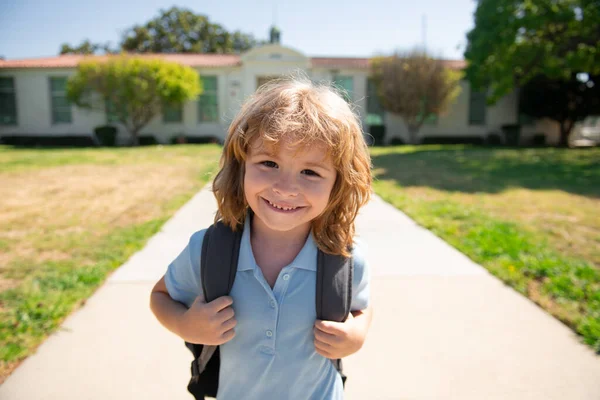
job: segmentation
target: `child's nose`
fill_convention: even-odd
[[[277,181],[273,184],[273,189],[278,195],[287,197],[291,196],[292,197],[298,195],[299,188],[295,179],[291,176],[282,174]]]

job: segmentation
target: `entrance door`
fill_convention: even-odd
[[[264,84],[274,79],[276,79],[280,77],[278,76],[274,75],[276,76],[261,76],[257,77],[257,89]]]

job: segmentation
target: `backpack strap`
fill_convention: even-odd
[[[201,278],[205,300],[208,303],[220,297],[229,295],[233,285],[236,275],[241,239],[243,231],[239,228],[235,232],[220,221],[208,228],[203,240],[201,260]]]
[[[234,283],[237,268],[241,239],[243,230],[238,229],[235,233],[220,221],[208,228],[204,236],[201,255],[201,278],[205,300],[208,303],[220,297],[229,295]],[[187,347],[191,350],[194,356],[191,366],[192,377],[188,386],[188,390],[197,399],[202,399],[206,396],[216,397],[218,385],[218,377],[220,362],[220,358],[218,346],[186,343]]]
[[[352,290],[353,262],[352,257],[348,258],[342,256],[327,254],[319,250],[317,257],[316,309],[318,319],[340,322],[344,322],[351,310]]]
[[[337,255],[326,254],[319,249],[317,257],[316,311],[318,319],[340,322],[344,322],[347,318],[351,310],[353,271],[353,257],[348,258]],[[343,371],[342,359],[331,359],[333,365],[340,374],[344,387],[347,378]]]

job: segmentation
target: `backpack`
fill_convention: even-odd
[[[201,278],[205,299],[207,303],[212,301],[219,297],[229,295],[235,279],[243,229],[232,230],[220,221],[208,227],[204,237],[201,255]],[[315,302],[318,319],[341,322],[345,321],[350,311],[352,296],[352,281],[353,265],[352,258],[327,254],[318,249],[317,258],[317,268],[316,297]],[[204,400],[205,396],[216,397],[218,388],[220,360],[219,346],[211,346],[185,342],[186,346],[193,353],[194,359],[191,364],[191,378],[187,388],[196,400]],[[346,377],[342,370],[342,360],[331,360],[340,375],[345,386]]]

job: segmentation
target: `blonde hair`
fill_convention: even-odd
[[[371,194],[371,162],[358,117],[336,90],[326,83],[316,84],[304,77],[295,76],[270,81],[259,88],[244,104],[230,126],[220,161],[220,170],[213,182],[213,191],[218,203],[218,210],[214,222],[221,221],[235,230],[244,222],[249,208],[244,193],[245,162],[249,145],[256,138],[262,138],[267,145],[277,147],[283,139],[292,146],[305,146],[316,143],[325,144],[336,168],[336,180],[331,192],[328,204],[324,211],[312,221],[312,232],[318,247],[326,253],[349,256],[355,230],[355,219],[360,208],[369,201]]]

